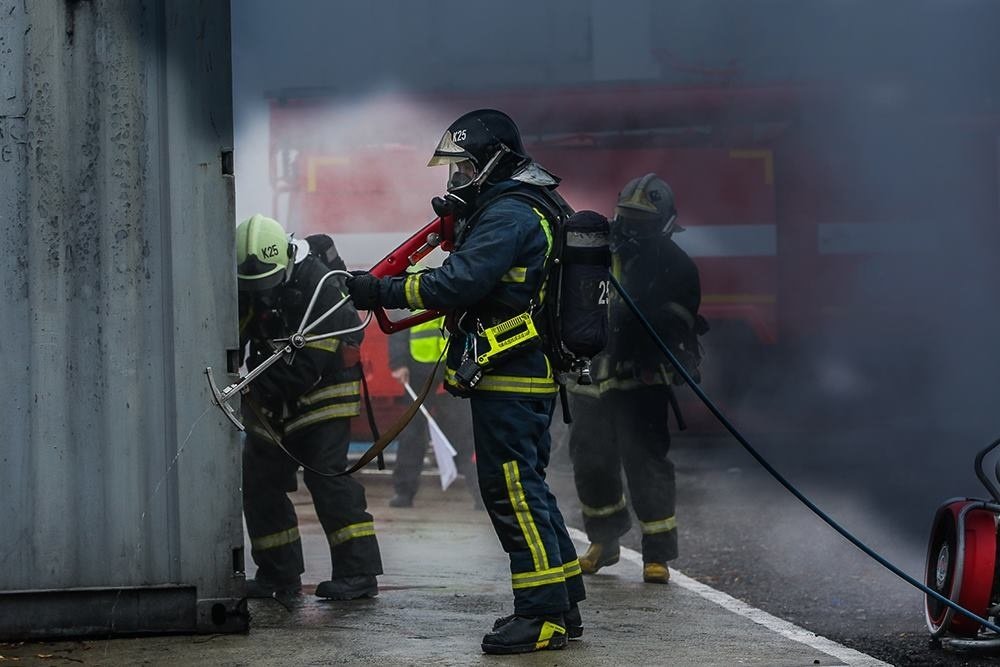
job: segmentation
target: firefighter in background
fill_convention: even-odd
[[[392,376],[402,384],[410,383],[417,392],[424,385],[444,351],[447,340],[444,331],[444,317],[416,325],[389,338],[389,353]],[[472,428],[467,409],[449,395],[440,395],[432,391],[428,396],[425,404],[432,413],[456,451],[456,466],[474,499],[476,508],[482,509],[472,453]],[[388,503],[393,507],[412,507],[414,498],[418,490],[426,452],[430,437],[426,421],[419,417],[409,423],[399,435],[396,462],[393,473],[394,495]]]
[[[371,514],[367,513],[364,487],[350,476],[334,477],[331,473],[346,469],[351,417],[360,414],[360,332],[310,343],[285,360],[272,365],[251,383],[243,404],[248,426],[243,459],[243,504],[257,575],[247,584],[249,597],[298,594],[305,565],[294,506],[287,494],[296,490],[299,461],[303,464],[304,478],[329,544],[332,563],[332,578],[319,584],[315,592],[318,597],[345,600],[378,595],[376,576],[383,572]],[[251,370],[272,354],[271,339],[286,337],[298,327],[316,287],[331,268],[344,268],[332,240],[323,234],[292,242],[278,222],[257,214],[236,227],[241,351],[250,345],[246,365]],[[313,334],[346,329],[361,323],[355,309],[348,303],[313,330]],[[343,278],[328,278],[311,314],[321,315],[344,296]]]
[[[543,281],[552,244],[551,213],[524,197],[535,197],[553,201],[558,180],[531,160],[524,148],[516,125],[505,113],[481,109],[461,116],[444,134],[428,166],[449,165],[448,195],[432,203],[439,214],[451,207],[457,218],[455,248],[440,267],[412,275],[381,279],[363,272],[347,282],[357,308],[449,309],[453,321],[444,382],[449,391],[470,399],[477,469],[482,498],[500,542],[510,558],[514,613],[495,622],[493,629],[482,638],[484,653],[517,653],[566,647],[567,634],[575,637],[583,634],[578,604],[585,596],[579,562],[556,502],[544,479],[550,453],[549,429],[557,388],[548,359],[535,338],[510,351],[508,355],[482,368],[475,360],[491,348],[487,338],[499,325],[530,312],[543,295]]]
[[[591,544],[579,562],[584,573],[591,574],[619,560],[619,538],[630,529],[631,521],[620,473],[624,469],[631,503],[641,526],[644,582],[667,583],[670,577],[667,563],[678,556],[677,523],[675,515],[675,469],[668,456],[670,444],[668,408],[672,406],[679,425],[683,426],[671,386],[677,382],[661,353],[616,292],[611,301],[609,346],[592,364],[593,384],[571,386],[572,422],[569,443],[575,482],[582,508],[584,526]],[[673,192],[665,182],[652,173],[629,181],[620,194],[611,225],[612,272],[688,370],[696,373],[701,354],[697,336],[707,331],[707,322],[698,314],[701,298],[699,273],[693,261],[670,237],[683,229],[678,224]]]

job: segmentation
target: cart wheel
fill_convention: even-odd
[[[976,501],[961,500],[949,503],[938,509],[931,532],[925,576],[926,585],[971,611],[985,618],[988,612],[993,585],[997,551],[997,532],[995,514],[985,509],[973,509],[966,514],[964,524],[964,555],[958,554],[958,520],[962,509]],[[946,632],[962,636],[974,637],[980,629],[979,623],[957,612],[952,612],[948,606],[929,596],[925,596],[925,610],[928,625],[934,635]],[[958,557],[962,557],[962,574],[957,574]]]

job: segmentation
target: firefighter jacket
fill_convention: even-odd
[[[358,350],[363,335],[361,331],[338,338],[332,338],[310,343],[287,358],[272,365],[249,386],[275,429],[287,436],[300,429],[328,420],[356,416],[360,413],[361,369]],[[240,312],[241,350],[249,343],[247,366],[252,370],[272,353],[271,339],[285,337],[297,330],[316,287],[329,270],[318,256],[311,253],[294,266],[291,280],[273,290],[266,300],[249,293],[241,293]],[[326,281],[309,318],[314,320],[338,302],[346,292],[342,277],[334,276]],[[361,323],[356,309],[348,302],[309,333],[316,334],[346,329]]]
[[[484,205],[457,223],[456,246],[440,267],[388,280],[380,295],[384,306],[417,310],[430,308],[453,311],[456,324],[450,338],[444,384],[451,393],[462,396],[471,394],[515,398],[553,396],[558,390],[549,362],[541,348],[541,342],[514,351],[488,368],[480,382],[469,392],[462,391],[454,381],[455,372],[464,358],[485,352],[489,343],[477,332],[528,311],[540,297],[552,244],[552,225],[546,214],[530,202],[512,195],[520,191],[539,188],[511,180],[496,184],[477,198]]]
[[[701,300],[700,276],[696,264],[668,235],[658,239],[628,244],[612,252],[612,272],[669,347],[689,369],[695,370],[699,357],[697,335],[701,333],[704,321],[698,313]],[[628,390],[651,385],[669,385],[675,382],[672,370],[660,351],[618,294],[614,292],[611,297],[608,347],[592,361],[593,385],[574,385],[569,388],[575,394],[598,396],[611,389]]]

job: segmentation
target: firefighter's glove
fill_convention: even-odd
[[[366,271],[354,271],[351,278],[347,279],[346,284],[355,308],[362,310],[371,310],[380,305],[380,294],[381,280]]]

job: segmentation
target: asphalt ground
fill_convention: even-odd
[[[681,589],[690,593],[706,583],[738,607],[744,601],[768,617],[796,624],[792,636],[815,634],[894,665],[1000,665],[998,657],[956,654],[931,645],[923,619],[921,594],[879,566],[814,516],[764,472],[729,436],[700,434],[675,436],[671,455],[677,466],[681,557],[671,565],[681,571],[667,588],[640,585],[636,552],[589,580],[587,651],[545,652],[537,664],[604,664],[629,660],[638,664],[810,664],[843,664],[826,653],[787,656],[759,635],[726,635],[730,626],[744,623],[714,606],[679,604]],[[486,660],[477,654],[478,638],[494,616],[505,613],[509,598],[502,555],[482,512],[475,512],[460,482],[443,495],[432,472],[428,472],[415,510],[388,509],[389,475],[368,471],[363,477],[380,532],[387,571],[378,600],[347,607],[318,603],[306,594],[304,603],[253,602],[254,630],[248,635],[0,645],[0,662],[27,664],[253,664],[412,663],[429,659],[451,665]],[[806,433],[794,425],[781,432],[747,434],[771,462],[831,515],[905,571],[922,580],[926,535],[934,510],[944,499],[958,495],[983,495],[971,473],[971,458],[981,444],[956,435],[911,432],[897,425],[848,432],[833,427]],[[582,525],[565,448],[564,427],[555,422],[556,445],[549,477],[570,525]],[[325,545],[305,493],[296,496],[308,550],[307,593],[326,576]],[[405,636],[410,653],[387,651],[364,637],[371,630],[383,636]],[[459,557],[455,571],[427,573],[428,562]],[[764,654],[754,659],[725,651],[751,644]],[[948,443],[948,457],[928,457],[928,443]],[[425,619],[413,621],[400,610],[425,609]],[[639,549],[638,534],[626,535],[622,544]],[[685,575],[695,579],[684,589]]]
[[[20,664],[155,665],[317,665],[321,664],[438,665],[516,664],[589,666],[610,664],[719,666],[876,665],[884,664],[751,608],[676,572],[669,586],[644,584],[641,580],[641,554],[625,551],[619,565],[588,579],[588,600],[582,605],[586,636],[563,651],[547,651],[516,657],[484,656],[478,642],[495,617],[509,612],[510,598],[508,564],[484,512],[476,510],[461,484],[442,494],[434,478],[426,477],[416,507],[404,510],[386,507],[391,490],[387,475],[363,474],[377,528],[385,566],[378,598],[344,603],[323,602],[311,595],[317,583],[328,577],[329,559],[325,538],[305,492],[294,494],[307,561],[303,596],[251,601],[251,632],[246,635],[109,639],[0,646],[3,661]]]
[[[690,576],[783,619],[894,665],[1000,665],[1000,658],[979,654],[959,654],[932,643],[923,618],[923,594],[872,560],[815,516],[774,480],[728,435],[675,436],[671,456],[677,468],[680,558],[671,564]],[[955,456],[928,458],[922,440],[955,441],[957,437],[916,433],[894,425],[883,429],[847,432],[831,428],[814,434],[789,429],[788,433],[750,434],[750,439],[775,467],[837,521],[908,574],[922,582],[928,530],[936,507],[948,497],[985,494],[971,476],[972,457],[979,444],[952,445]],[[549,475],[571,524],[581,523],[565,449],[560,447]],[[640,537],[634,529],[622,541],[638,550]],[[900,456],[900,447],[912,454]]]

